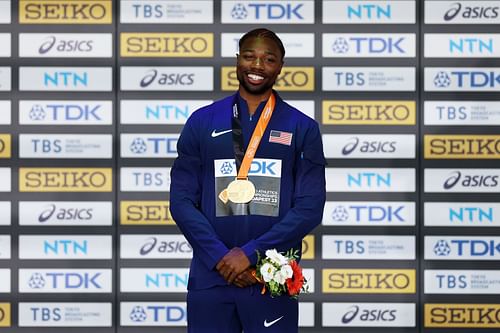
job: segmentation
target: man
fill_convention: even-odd
[[[237,93],[194,112],[185,125],[178,142],[178,156],[173,165],[171,175],[170,206],[172,217],[193,247],[193,257],[190,269],[187,300],[188,333],[227,333],[298,332],[298,302],[286,295],[274,298],[260,293],[261,287],[252,274],[257,260],[257,251],[262,257],[267,249],[274,249],[283,252],[293,248],[300,251],[302,238],[321,222],[325,198],[325,163],[320,132],[317,123],[283,101],[272,88],[282,68],[285,51],[282,42],[273,32],[266,29],[255,29],[241,37],[237,59],[237,73],[239,88]]]

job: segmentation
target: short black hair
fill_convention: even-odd
[[[274,32],[265,28],[257,28],[246,33],[239,41],[239,46],[240,50],[243,44],[247,39],[255,37],[258,38],[267,38],[273,40],[277,45],[280,50],[281,54],[282,61],[285,55],[285,49],[281,40]]]

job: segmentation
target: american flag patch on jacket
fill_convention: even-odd
[[[269,142],[273,143],[277,143],[285,145],[291,145],[292,137],[292,133],[275,130],[270,130]]]

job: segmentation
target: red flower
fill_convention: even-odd
[[[305,279],[302,273],[302,269],[299,265],[294,259],[290,263],[293,272],[293,276],[290,278],[286,280],[286,284],[289,296],[293,296],[299,294],[300,291],[305,281]]]

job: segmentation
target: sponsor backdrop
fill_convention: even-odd
[[[256,0],[223,1],[113,0],[0,0],[0,332],[90,332],[173,332],[186,332],[186,287],[192,249],[178,229],[169,212],[170,169],[176,154],[176,144],[184,122],[195,109],[234,92],[238,85],[234,66],[238,40],[245,31],[265,25],[279,33],[287,49],[286,63],[275,85],[284,99],[320,123],[327,157],[327,201],[322,224],[303,240],[303,265],[311,292],[300,298],[300,332],[477,332],[483,328],[500,328],[500,203],[500,134],[500,1]]]

